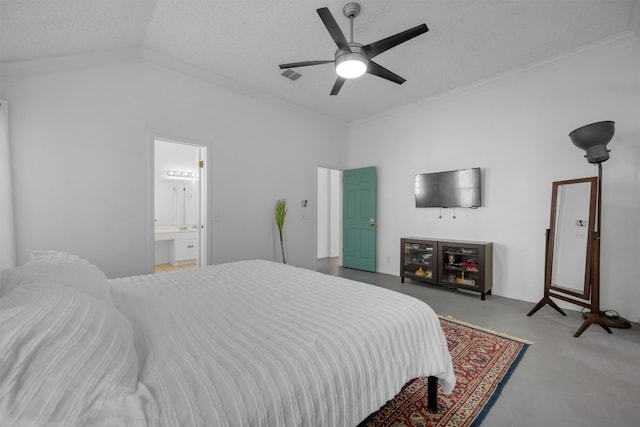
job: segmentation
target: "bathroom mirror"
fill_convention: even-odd
[[[155,226],[188,225],[193,225],[197,224],[196,218],[197,210],[197,188],[196,181],[188,180],[157,180],[155,184]]]
[[[596,215],[597,189],[597,177],[553,182],[552,199],[547,266],[550,270],[548,276],[548,284],[551,290],[587,300],[590,298],[590,279],[592,252]]]

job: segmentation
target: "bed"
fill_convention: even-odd
[[[421,375],[437,378],[443,392],[450,393],[455,383],[451,360],[438,318],[428,305],[412,297],[370,285],[269,261],[242,261],[178,272],[107,280],[97,267],[78,257],[55,251],[39,251],[23,266],[2,272],[0,295],[0,426],[94,426],[355,426],[397,394],[408,381]]]

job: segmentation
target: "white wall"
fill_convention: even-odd
[[[11,165],[9,160],[10,154],[8,120],[8,103],[5,99],[0,99],[0,271],[15,266],[16,261],[15,246],[15,236],[13,224],[14,220],[13,199]]]
[[[153,264],[153,137],[158,136],[207,146],[209,159],[208,187],[210,192],[209,263],[255,258],[276,259],[278,250],[273,212],[276,199],[286,198],[291,202],[285,228],[285,242],[291,264],[312,268],[315,264],[315,219],[314,208],[302,219],[299,199],[314,200],[316,165],[320,163],[343,167],[346,162],[346,125],[249,92],[239,93],[232,84],[211,84],[196,70],[182,70],[169,60],[164,67],[161,56],[153,55],[153,62],[148,61],[146,52],[130,51],[109,56],[94,55],[2,65],[1,97],[11,102],[10,135],[14,173],[17,261],[22,264],[35,248],[53,248],[77,253],[100,266],[110,278],[151,272]]]
[[[602,309],[612,308],[636,322],[640,314],[640,290],[636,265],[640,257],[640,40],[636,35],[627,34],[595,46],[417,104],[351,125],[349,129],[349,168],[377,165],[379,190],[378,223],[378,270],[397,276],[399,261],[399,239],[404,236],[422,236],[453,239],[494,241],[494,294],[534,302],[543,296],[545,230],[549,225],[552,181],[597,175],[597,169],[583,158],[584,152],[569,142],[568,133],[581,126],[598,121],[615,120],[616,133],[610,145],[611,157],[604,165],[601,283]],[[442,220],[437,209],[418,209],[414,207],[413,182],[415,174],[478,166],[483,169],[483,207],[476,210],[458,209],[453,220],[451,210],[444,210]]]

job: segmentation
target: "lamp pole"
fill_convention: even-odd
[[[602,162],[598,162],[598,186],[597,211],[597,231],[594,232],[593,247],[593,255],[591,265],[591,311],[587,316],[583,323],[573,336],[578,338],[590,325],[594,323],[598,324],[609,333],[612,333],[611,329],[607,326],[601,314],[599,305],[600,291],[600,254],[601,232],[601,206],[602,184]]]
[[[596,215],[597,213],[596,224],[597,229],[594,232],[592,245],[593,245],[590,280],[591,280],[591,312],[589,313],[581,326],[573,336],[577,337],[593,323],[597,323],[609,333],[613,333],[605,323],[600,311],[600,259],[601,237],[602,173],[602,162],[608,160],[609,156],[609,151],[606,146],[613,136],[614,132],[614,121],[603,121],[584,126],[570,133],[570,137],[573,143],[578,147],[586,150],[586,157],[589,163],[597,163],[598,167],[598,189]]]

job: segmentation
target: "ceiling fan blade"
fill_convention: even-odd
[[[428,31],[426,24],[422,24],[399,33],[364,46],[363,49],[366,53],[369,59],[374,57],[387,50],[407,41]]]
[[[315,61],[307,61],[292,63],[281,64],[279,65],[280,69],[284,69],[300,67],[317,65],[329,63],[333,63],[336,61],[332,60],[317,60]]]
[[[330,95],[337,95],[344,84],[346,80],[346,79],[338,76],[331,91]]]
[[[324,7],[324,8],[317,9],[317,12],[324,24],[332,38],[336,44],[340,49],[344,49],[350,52],[352,51],[349,46],[346,38],[328,8]]]
[[[401,84],[407,80],[392,72],[373,61],[370,60],[367,67],[367,73],[383,78],[396,83]]]

